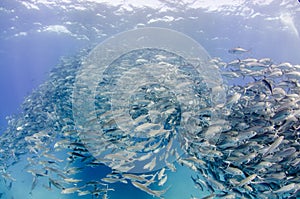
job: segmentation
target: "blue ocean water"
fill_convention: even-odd
[[[300,64],[300,39],[299,35],[300,27],[300,3],[295,0],[265,1],[227,0],[222,2],[200,1],[160,1],[156,0],[150,1],[107,1],[103,0],[75,1],[49,1],[45,0],[29,1],[13,0],[15,1],[4,0],[0,2],[0,107],[0,126],[1,134],[8,127],[7,123],[11,115],[16,115],[22,112],[21,105],[25,99],[30,94],[49,78],[50,71],[65,58],[80,54],[82,50],[89,50],[94,48],[97,44],[114,35],[128,30],[146,27],[156,27],[167,28],[181,32],[195,40],[204,47],[211,57],[218,57],[227,62],[232,60],[253,57],[258,59],[266,57],[270,58],[276,63],[289,62],[293,64]],[[190,176],[195,172],[179,165],[176,173],[169,172],[167,186],[172,185],[164,198],[188,198],[199,195],[199,190],[195,188]],[[152,198],[152,196],[130,185],[119,183],[112,186],[116,191],[110,193],[109,198]],[[6,198],[10,194],[15,198],[22,198],[24,193],[29,193],[32,182],[31,175],[20,172],[21,181],[13,182],[13,192],[1,190],[0,192],[7,192]],[[42,191],[42,182],[40,182],[32,195],[27,197],[40,198],[48,193],[47,198],[74,198],[74,195],[60,195],[58,190],[47,192]],[[228,53],[228,50],[236,47],[242,47],[249,50],[249,53],[239,55]],[[17,165],[13,170],[17,171],[27,165]],[[87,172],[86,177],[96,173],[92,170]],[[24,187],[27,182],[30,186]]]

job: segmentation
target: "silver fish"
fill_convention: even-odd
[[[145,169],[149,169],[147,170],[152,171],[156,165],[156,157],[154,157],[149,163],[145,164],[143,168]]]
[[[266,148],[265,152],[263,152],[263,157],[264,157],[270,153],[271,153],[280,145],[284,138],[284,136],[281,136],[277,138],[270,146]]]
[[[292,183],[288,184],[272,192],[275,193],[284,193],[288,192],[292,190],[295,190],[293,189],[297,186],[296,185],[295,183]]]
[[[142,184],[138,182],[134,181],[133,180],[132,184],[139,189],[146,192],[147,193],[154,196],[159,197],[167,191],[167,189],[158,191],[159,190],[153,190]]]
[[[245,53],[250,51],[240,47],[237,47],[235,48],[229,49],[228,52],[232,54],[240,54]]]
[[[251,183],[251,181],[253,181],[257,176],[257,174],[253,174],[249,176],[241,181],[237,186],[241,186]]]

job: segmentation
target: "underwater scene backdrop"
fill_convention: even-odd
[[[300,198],[300,192],[300,119],[300,44],[299,33],[300,3],[296,0],[262,0],[246,1],[242,0],[208,1],[186,0],[180,1],[156,0],[146,1],[124,0],[49,1],[45,0],[15,1],[2,0],[0,4],[0,122],[1,126],[0,149],[0,198],[10,199],[29,198],[111,198],[164,198],[168,199],[223,198]]]

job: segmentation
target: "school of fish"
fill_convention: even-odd
[[[223,107],[223,112],[226,117],[226,125],[219,128],[222,133],[214,145],[210,144],[207,140],[191,136],[189,141],[199,147],[190,146],[186,149],[190,155],[194,155],[193,162],[200,174],[191,178],[200,189],[209,188],[212,194],[203,198],[298,198],[300,189],[299,179],[300,157],[299,132],[300,122],[299,118],[300,90],[300,65],[294,65],[286,63],[275,64],[270,58],[254,59],[256,58],[239,59],[226,63],[217,58],[210,60],[221,68],[223,78],[228,81],[227,100]],[[201,163],[194,161],[200,159]]]
[[[198,173],[190,178],[199,190],[199,195],[191,197],[196,198],[300,198],[300,192],[300,96],[300,66],[287,63],[276,64],[270,58],[254,59],[256,58],[237,59],[225,64],[220,58],[212,58],[209,63],[221,71],[227,96],[225,102],[213,105],[209,95],[210,89],[196,77],[192,68],[178,56],[158,50],[144,49],[125,56],[113,66],[107,72],[105,81],[99,83],[96,110],[87,121],[94,125],[96,120],[103,132],[90,132],[85,136],[79,135],[78,128],[74,120],[72,101],[72,96],[76,74],[81,66],[83,56],[64,58],[61,62],[50,74],[50,79],[27,97],[22,105],[22,113],[8,118],[8,128],[0,138],[0,174],[2,182],[10,189],[18,179],[10,168],[26,157],[27,164],[24,170],[32,175],[31,195],[42,178],[48,181],[42,185],[47,190],[58,189],[63,194],[72,194],[94,198],[108,198],[110,192],[115,190],[110,186],[115,183],[130,183],[135,187],[157,198],[164,198],[164,194],[168,191],[166,170],[176,171],[176,162]],[[172,71],[165,82],[148,80],[147,84],[135,88],[128,103],[130,108],[130,120],[122,113],[122,109],[117,107],[111,108],[109,98],[111,89],[120,81],[129,82],[134,78],[150,78],[137,73],[141,72],[135,68],[127,69],[128,65],[143,67],[145,73],[155,67],[160,73],[151,72],[153,76]],[[78,176],[90,168],[101,170],[108,167],[109,171],[104,177],[87,180]],[[187,91],[182,93],[169,91],[170,86]],[[138,165],[143,165],[138,169],[145,172],[131,172]],[[203,196],[201,191],[209,189],[210,195]],[[182,105],[181,100],[187,100],[190,106]],[[197,95],[196,100],[185,93]],[[121,96],[117,96],[116,102],[121,103]],[[162,189],[154,189],[152,185],[158,185]],[[95,153],[99,153],[99,157],[95,157]],[[168,86],[160,85],[164,83]]]

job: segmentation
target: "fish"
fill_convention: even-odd
[[[93,193],[91,191],[87,190],[84,191],[78,190],[78,196],[90,195]]]
[[[165,173],[165,168],[162,168],[159,172],[157,176],[159,181],[160,180],[164,177],[162,176],[165,176],[164,171]]]
[[[249,52],[251,50],[247,50],[245,49],[240,47],[236,47],[236,48],[229,49],[228,52],[231,54],[240,54]]]
[[[247,184],[251,183],[251,181],[255,179],[257,176],[257,174],[254,174],[250,175],[238,183],[237,186],[240,186],[238,187],[243,186]]]
[[[12,181],[16,181],[17,180],[13,177],[12,176],[10,173],[4,172],[6,173],[1,173],[1,176],[6,180]]]
[[[211,186],[214,191],[220,190],[221,191],[225,191],[225,187],[222,183],[217,180],[216,180],[212,177],[207,176],[207,184]]]
[[[243,171],[237,168],[233,167],[229,167],[231,166],[227,167],[224,171],[229,174],[236,176],[236,175],[239,176],[244,176],[244,175]]]
[[[151,129],[160,128],[160,126],[156,124],[152,123],[144,123],[142,124],[136,127],[138,128],[134,129],[137,131],[143,131],[141,132],[146,131],[150,131]]]
[[[101,182],[102,181],[106,183],[111,183],[114,184],[112,183],[123,182],[125,184],[127,184],[127,181],[119,178],[115,178],[105,177],[106,178],[101,178]]]
[[[276,194],[280,193],[284,193],[288,192],[292,190],[295,190],[293,189],[297,186],[296,185],[295,183],[292,183],[285,185],[278,189],[273,191],[273,193],[277,193]]]
[[[71,183],[77,183],[83,181],[81,179],[67,178],[62,179],[66,182]]]
[[[56,157],[51,154],[43,153],[42,155],[45,157],[58,162],[61,162],[64,161]]]
[[[143,155],[138,158],[137,159],[137,160],[142,161],[149,159],[153,154],[151,153],[145,153],[147,154]]]
[[[32,193],[32,192],[35,188],[36,187],[38,182],[37,177],[38,176],[34,176],[31,188],[30,193],[31,195]]]
[[[142,184],[138,182],[134,181],[132,182],[133,186],[134,186],[139,189],[146,192],[147,193],[153,196],[158,197],[160,198],[162,194],[163,195],[167,190],[168,189],[160,190],[153,190]]]
[[[260,71],[266,69],[268,68],[266,67],[269,67],[264,64],[257,62],[248,62],[250,63],[245,63],[247,64],[243,65],[244,67],[240,69],[246,69],[252,71]],[[254,74],[252,73],[251,73],[252,75]]]
[[[167,182],[168,176],[166,175],[160,179],[158,183],[158,186],[162,186]]]
[[[262,161],[260,162],[256,165],[253,167],[257,170],[268,168],[271,167],[274,163],[266,161]]]
[[[210,199],[215,198],[216,194],[212,193],[212,194],[202,197],[201,199]]]
[[[169,162],[165,160],[166,161],[164,161],[167,166],[172,172],[176,172],[176,166],[172,163]]]
[[[66,188],[62,189],[61,193],[64,194],[71,194],[77,192],[82,188],[78,187],[72,187],[70,188]]]
[[[156,157],[154,157],[151,161],[143,166],[143,169],[149,169],[147,170],[152,171],[156,165]]]
[[[182,165],[184,165],[190,168],[195,171],[197,170],[197,169],[194,163],[186,160],[184,159],[179,159],[178,162],[179,163]]]
[[[248,140],[257,135],[257,132],[253,131],[243,131],[245,132],[241,132],[236,136],[238,137],[236,137],[239,142],[244,142]]]
[[[135,181],[144,182],[148,182],[149,180],[145,178],[140,175],[137,175],[128,173],[125,173],[121,175],[126,179],[130,179],[132,183],[132,181]]]
[[[270,91],[273,95],[273,90],[271,84],[267,79],[263,79],[262,81]]]
[[[284,136],[282,136],[278,137],[269,147],[267,147],[265,152],[263,152],[262,156],[263,154],[263,158],[264,157],[270,153],[271,153],[280,145],[284,138]]]
[[[49,185],[50,189],[52,184],[53,185],[57,188],[61,190],[64,189],[64,188],[59,181],[55,180],[51,178],[49,178]]]

